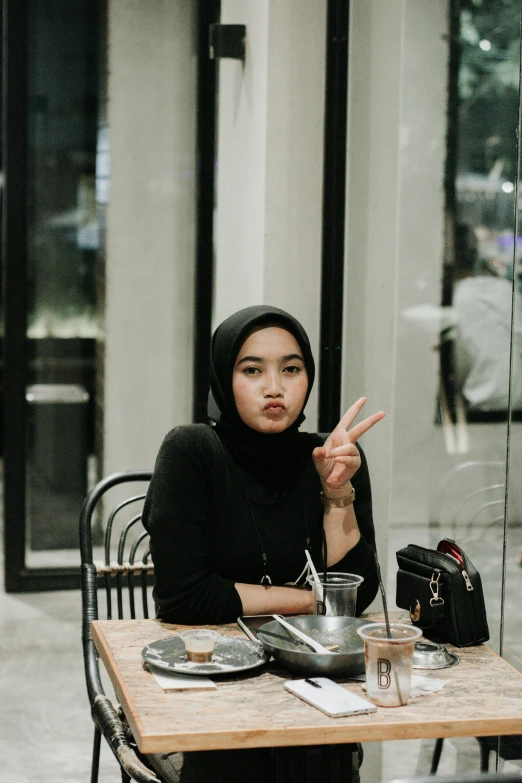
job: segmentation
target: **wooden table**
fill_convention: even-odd
[[[164,624],[154,619],[93,622],[93,639],[108,672],[140,750],[147,753],[257,747],[294,746],[423,738],[522,734],[522,676],[506,662],[485,646],[462,649],[448,648],[460,656],[461,662],[455,667],[423,674],[450,680],[444,689],[433,695],[421,697],[400,708],[378,708],[377,713],[343,718],[330,718],[285,691],[282,683],[293,676],[270,665],[231,678],[216,677],[217,690],[165,693],[143,665],[141,650],[148,643],[168,636],[184,627]],[[224,634],[243,636],[235,624],[218,628]],[[345,687],[364,696],[360,683],[346,683]]]

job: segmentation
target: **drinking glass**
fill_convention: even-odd
[[[370,623],[357,629],[358,634],[365,640],[365,647],[366,690],[369,699],[378,706],[389,707],[401,706],[407,704],[410,694],[414,646],[415,642],[422,633],[420,629],[410,625],[395,623],[390,623],[391,639],[387,635],[387,628],[385,623]]]
[[[330,572],[325,575],[318,573],[318,581],[312,574],[306,579],[312,588],[314,606],[312,612],[316,615],[355,617],[357,590],[360,584],[364,581],[363,577],[354,574],[338,572]]]

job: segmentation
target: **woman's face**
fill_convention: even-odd
[[[245,424],[256,431],[267,434],[280,433],[293,424],[302,411],[308,388],[308,377],[301,350],[297,341],[288,331],[279,327],[268,327],[254,332],[244,342],[239,352],[234,366],[232,384],[235,402],[240,417]]]

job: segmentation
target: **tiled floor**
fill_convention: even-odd
[[[80,636],[80,597],[78,592],[64,592],[17,595],[0,594],[0,782],[7,783],[86,783],[90,780],[90,762],[92,729],[85,691]],[[363,772],[363,783],[378,783],[395,777],[426,773],[429,769],[433,743],[427,741],[386,742],[378,747],[368,747]],[[502,552],[498,531],[481,531],[469,544],[473,558],[483,575],[487,595],[499,596],[499,577]],[[522,528],[510,531],[512,553],[508,561],[506,593],[508,616],[515,618],[513,624],[505,623],[510,648],[519,654],[520,636],[517,628],[522,570],[517,563],[518,545],[522,546]],[[439,772],[478,768],[478,746],[475,739],[446,741]],[[394,551],[408,541],[430,545],[437,542],[422,539],[412,527],[395,529],[390,541],[389,592],[393,597]],[[119,780],[118,768],[109,751],[103,746],[100,777],[100,783]],[[493,644],[498,638],[499,618],[492,607],[490,617]],[[445,531],[435,531],[434,536],[444,535]],[[508,762],[505,768],[509,770],[514,762]]]

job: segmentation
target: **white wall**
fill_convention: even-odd
[[[102,472],[152,466],[163,435],[172,425],[191,421],[192,395],[193,270],[194,266],[195,224],[196,36],[194,3],[189,0],[109,0],[109,103],[108,112],[111,161],[111,177],[107,235],[105,367],[105,463]]]
[[[267,303],[286,309],[302,321],[309,334],[314,355],[318,357],[322,207],[322,179],[326,14],[326,0],[222,0],[222,23],[244,23],[247,27],[247,52],[245,64],[230,60],[220,61],[219,88],[218,161],[216,229],[215,326],[235,310],[252,304]],[[306,427],[312,430],[316,427],[317,401],[316,389],[308,403]]]

